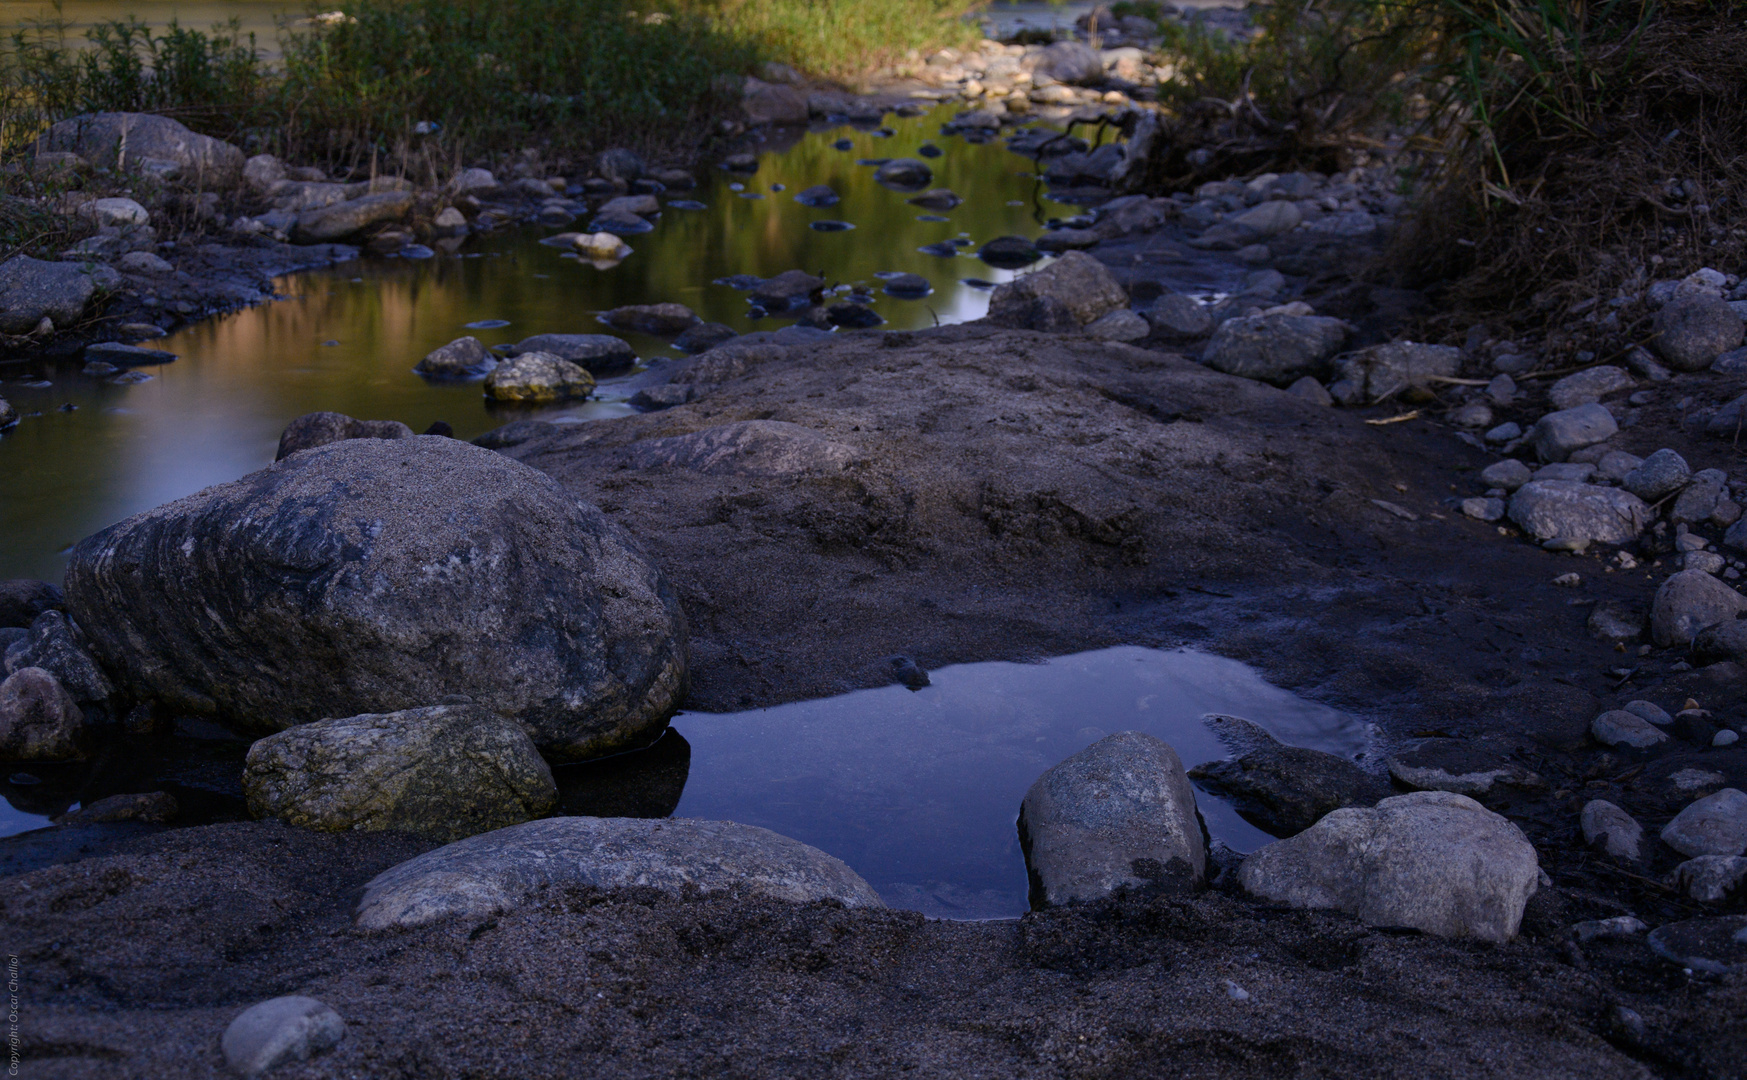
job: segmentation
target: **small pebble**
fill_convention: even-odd
[[[1229,997],[1236,1001],[1247,1001],[1251,999],[1251,995],[1234,981],[1227,979],[1223,984]]]

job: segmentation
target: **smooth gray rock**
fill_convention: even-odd
[[[555,355],[543,352],[522,352],[495,367],[486,377],[483,384],[485,396],[493,400],[520,403],[546,403],[577,398],[585,398],[595,390],[596,381],[590,373],[580,366]]]
[[[77,702],[108,702],[116,692],[113,683],[94,657],[90,642],[77,623],[62,610],[47,610],[33,619],[26,637],[7,646],[0,667],[6,675],[30,666],[41,668],[53,674]]]
[[[305,1060],[339,1043],[346,1034],[345,1024],[339,1014],[319,1000],[291,994],[257,1003],[237,1016],[226,1029],[221,1040],[221,1048],[229,1068],[245,1077],[257,1077],[284,1063]]]
[[[1352,381],[1363,402],[1376,402],[1393,396],[1411,388],[1433,386],[1437,379],[1459,375],[1463,353],[1456,347],[1398,341],[1368,348],[1336,363],[1336,379]],[[1472,426],[1485,426],[1490,420],[1486,421]]]
[[[251,813],[258,818],[276,817],[296,826],[320,831],[395,830],[450,841],[546,816],[557,806],[557,791],[550,769],[525,731],[516,723],[477,705],[439,705],[382,714],[367,714],[300,725],[256,741],[248,752],[243,785]]]
[[[1608,451],[1598,459],[1595,466],[1598,475],[1616,483],[1623,483],[1626,477],[1642,465],[1644,459],[1622,451]]]
[[[933,171],[924,161],[908,158],[900,158],[888,162],[878,167],[874,175],[875,181],[883,186],[902,191],[920,191],[933,182]]]
[[[1692,569],[1677,572],[1664,581],[1655,594],[1651,614],[1652,640],[1660,646],[1688,645],[1703,630],[1734,619],[1747,609],[1747,598],[1717,578],[1701,570]]]
[[[1180,760],[1171,746],[1148,734],[1130,731],[1107,736],[1045,772],[1028,791],[1020,808],[1018,829],[1030,879],[1030,898],[1033,909],[1104,898],[1121,889],[1153,889],[1182,894],[1200,888],[1205,881],[1206,851],[1194,793]]]
[[[1110,270],[1093,256],[1080,252],[1067,252],[1044,269],[1024,275],[996,287],[991,296],[988,318],[1001,325],[1023,325],[1029,308],[1035,301],[1046,298],[1058,302],[1079,326],[1087,326],[1107,314],[1127,308],[1127,294]]]
[[[523,906],[548,888],[579,887],[606,890],[629,887],[653,888],[676,895],[692,890],[762,896],[800,904],[831,899],[850,907],[883,908],[879,895],[844,863],[812,847],[764,829],[738,823],[679,818],[659,819],[560,817],[531,822],[468,838],[391,867],[368,883],[353,921],[364,930],[419,926],[450,917],[478,919]]]
[[[1410,927],[1443,937],[1470,937],[1499,943],[1515,936],[1526,904],[1538,888],[1540,872],[1535,849],[1514,824],[1463,795],[1433,790],[1389,798],[1368,809],[1351,808],[1334,811],[1304,833],[1257,849],[1239,868],[1238,880],[1245,890],[1264,899],[1303,908],[1331,908],[1347,912],[1372,925]]]
[[[1539,480],[1560,480],[1587,483],[1595,474],[1595,466],[1587,463],[1566,462],[1544,465],[1534,472],[1532,479]]]
[[[7,676],[0,684],[0,762],[53,762],[83,760],[88,756],[90,737],[80,706],[49,671],[37,667],[24,667]]]
[[[1204,718],[1224,742],[1244,751],[1235,758],[1199,764],[1187,774],[1206,789],[1230,799],[1242,817],[1276,837],[1292,836],[1310,827],[1328,813],[1346,806],[1369,806],[1392,794],[1387,782],[1366,772],[1350,760],[1320,751],[1281,744],[1261,727],[1241,718],[1219,715]]]
[[[1627,473],[1621,482],[1627,490],[1647,502],[1656,502],[1678,491],[1686,485],[1691,475],[1691,468],[1680,454],[1670,448],[1662,448],[1647,456],[1641,464]]]
[[[1334,400],[1327,388],[1313,377],[1305,375],[1287,387],[1287,392],[1311,404],[1326,407],[1334,405]]]
[[[1604,745],[1637,749],[1646,749],[1657,745],[1667,740],[1669,735],[1636,714],[1622,710],[1611,710],[1602,713],[1593,720],[1590,727],[1591,734],[1596,740]]]
[[[1563,410],[1598,402],[1611,395],[1632,388],[1636,383],[1629,373],[1618,367],[1603,365],[1572,374],[1558,380],[1549,388],[1548,399],[1555,409]]]
[[[800,425],[772,420],[754,420],[724,424],[683,435],[643,440],[632,444],[628,450],[628,464],[637,469],[676,468],[716,475],[781,476],[811,473],[839,474],[861,457],[855,449]]]
[[[1493,463],[1481,471],[1480,480],[1489,487],[1503,488],[1507,491],[1514,491],[1528,483],[1533,475],[1527,465],[1516,459],[1507,458]]]
[[[1294,202],[1282,200],[1270,200],[1233,215],[1227,222],[1244,231],[1255,239],[1266,239],[1295,229],[1303,220],[1302,213]]]
[[[1149,336],[1151,328],[1144,318],[1135,312],[1124,307],[1113,310],[1097,319],[1086,327],[1087,335],[1099,340],[1126,342],[1139,341]]]
[[[1747,971],[1747,914],[1695,918],[1658,927],[1645,939],[1653,952],[1676,965],[1712,974]]]
[[[1727,496],[1727,476],[1715,470],[1703,470],[1693,475],[1668,508],[1667,515],[1670,523],[1692,525],[1709,521],[1715,513],[1719,502]]]
[[[1740,856],[1747,852],[1747,794],[1736,788],[1724,788],[1690,804],[1662,829],[1660,836],[1664,843],[1690,858],[1709,855],[1726,856]]]
[[[1603,405],[1593,403],[1546,414],[1531,428],[1528,436],[1541,460],[1549,462],[1564,462],[1572,452],[1607,440],[1617,433],[1618,425],[1610,412]]]
[[[1580,814],[1580,825],[1585,843],[1592,846],[1601,844],[1608,855],[1634,861],[1640,858],[1643,828],[1628,812],[1613,803],[1597,799],[1585,803]]]
[[[31,579],[0,580],[0,627],[29,627],[36,617],[44,612],[61,608],[63,604],[62,592],[58,587],[48,582]]]
[[[488,450],[440,436],[402,440],[350,440],[300,453],[259,472],[135,516],[80,542],[68,562],[68,610],[100,621],[91,649],[132,695],[264,733],[328,717],[407,709],[461,694],[522,724],[548,757],[582,758],[647,744],[660,732],[686,690],[684,623],[671,588],[624,531],[543,474]]]
[[[622,147],[606,149],[596,155],[594,164],[596,173],[607,180],[621,180],[628,183],[647,175],[648,170],[644,159],[634,151]]]
[[[275,460],[282,460],[295,453],[349,439],[401,439],[413,437],[414,433],[407,425],[397,421],[379,421],[359,420],[337,412],[319,412],[302,416],[292,421],[283,431],[279,442]]]
[[[0,334],[28,335],[47,317],[56,328],[69,327],[83,316],[98,292],[98,279],[80,262],[48,262],[17,254],[0,265]]]
[[[615,328],[662,337],[675,337],[704,321],[689,308],[676,302],[655,304],[622,306],[609,310],[602,315],[602,320]]]
[[[624,340],[611,335],[597,334],[540,334],[522,340],[509,348],[506,355],[515,357],[530,353],[545,353],[577,365],[598,377],[627,371],[634,367],[638,358],[635,350]]]
[[[1464,516],[1487,522],[1493,522],[1503,519],[1507,510],[1507,504],[1503,499],[1482,497],[1463,499],[1460,506]]]
[[[1671,876],[1675,886],[1691,898],[1700,902],[1713,903],[1722,901],[1747,884],[1747,858],[1736,856],[1707,855],[1691,859],[1676,866]]]
[[[1566,539],[1608,543],[1624,543],[1637,538],[1652,519],[1648,507],[1633,494],[1612,487],[1557,480],[1533,480],[1520,486],[1510,498],[1509,518],[1538,540]]]
[[[1698,371],[1707,367],[1721,354],[1741,346],[1743,342],[1743,319],[1726,302],[1712,295],[1698,293],[1687,295],[1670,303],[1654,316],[1655,348],[1671,367],[1681,371]]]
[[[1206,306],[1187,296],[1169,293],[1159,297],[1152,305],[1141,313],[1151,327],[1154,334],[1167,344],[1192,342],[1204,338],[1213,332],[1216,323]]]
[[[220,191],[237,185],[241,179],[246,159],[242,150],[228,143],[195,132],[167,117],[138,113],[102,112],[75,116],[54,124],[38,143],[39,152],[72,152],[93,166],[128,171],[140,170],[187,185]]]
[[[1202,359],[1209,367],[1228,374],[1260,380],[1284,387],[1305,375],[1318,375],[1347,339],[1347,325],[1338,319],[1315,316],[1263,315],[1230,319],[1219,326],[1205,348]]]
[[[1634,700],[1624,705],[1624,710],[1635,714],[1657,726],[1667,726],[1673,723],[1673,717],[1666,711],[1652,702],[1641,700]]]
[[[1474,797],[1490,794],[1495,785],[1519,788],[1538,788],[1545,784],[1537,774],[1497,753],[1465,740],[1446,738],[1424,738],[1388,758],[1388,770],[1395,781],[1410,789],[1447,791]]]
[[[306,244],[324,243],[346,240],[376,225],[399,220],[412,209],[415,199],[414,193],[406,191],[382,191],[323,207],[307,210],[299,214],[291,230],[291,238],[295,243]]]
[[[1096,85],[1102,83],[1106,77],[1102,55],[1088,45],[1075,41],[1060,41],[1051,44],[1026,59],[1034,75],[1041,75],[1067,85]]]
[[[459,379],[479,377],[487,374],[497,366],[498,358],[477,339],[470,336],[464,336],[434,350],[425,356],[414,368],[415,373],[431,378],[446,379]]]

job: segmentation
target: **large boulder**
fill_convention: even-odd
[[[246,160],[244,153],[234,145],[194,132],[175,120],[150,114],[105,112],[77,116],[55,123],[38,143],[39,152],[73,152],[91,165],[120,171],[139,170],[189,186],[213,189],[231,188],[240,182]]]
[[[1230,319],[1218,327],[1203,352],[1203,362],[1217,371],[1286,387],[1304,375],[1318,375],[1347,339],[1347,325],[1339,319],[1316,316],[1262,315]]]
[[[1692,293],[1671,302],[1656,314],[1653,325],[1657,350],[1670,366],[1682,371],[1697,371],[1706,368],[1721,354],[1741,346],[1744,332],[1742,317],[1726,302],[1716,296],[1703,293]]]
[[[1089,325],[1108,313],[1127,307],[1128,295],[1108,268],[1094,257],[1081,252],[1068,252],[1043,269],[1020,277],[996,287],[991,296],[988,318],[999,324],[1021,326],[1031,321],[1029,310],[1039,299],[1048,298],[1059,304],[1079,326]]]
[[[638,357],[631,345],[618,337],[602,334],[554,334],[533,335],[511,346],[505,353],[511,358],[530,353],[545,353],[577,365],[597,377],[625,372],[635,366]]]
[[[1227,741],[1240,743],[1245,751],[1232,759],[1203,763],[1187,773],[1204,788],[1229,799],[1242,817],[1274,836],[1287,837],[1305,830],[1332,811],[1349,806],[1369,806],[1392,794],[1387,782],[1342,757],[1320,751],[1281,744],[1257,724],[1236,717],[1214,716],[1205,719]]]
[[[355,916],[355,925],[367,930],[420,926],[450,917],[479,919],[522,906],[550,888],[651,888],[672,894],[726,892],[803,903],[830,899],[851,907],[884,907],[877,893],[844,863],[814,848],[762,828],[731,822],[698,820],[562,817],[532,822],[465,839],[391,867],[369,882]]]
[[[277,449],[275,460],[282,460],[294,453],[350,439],[396,439],[411,438],[415,433],[406,425],[398,421],[379,421],[361,420],[336,412],[317,412],[298,417],[289,423],[282,433]]]
[[[51,673],[36,667],[25,667],[0,680],[0,762],[51,762],[83,760],[89,752],[89,732],[79,705]]]
[[[84,264],[72,262],[48,262],[17,254],[0,265],[0,334],[19,335],[29,334],[47,317],[56,328],[70,326],[81,318],[99,291],[99,280]]]
[[[132,517],[79,543],[70,557],[66,580],[68,608],[88,623],[93,650],[134,696],[266,733],[328,717],[412,709],[458,693],[521,724],[549,757],[582,758],[646,744],[659,733],[686,690],[684,622],[672,590],[626,532],[545,475],[489,451],[449,438],[421,436],[406,440],[349,440],[297,454],[256,473]]]
[[[243,781],[250,812],[259,818],[276,817],[296,826],[322,831],[397,830],[449,841],[543,817],[556,807],[557,791],[550,769],[525,731],[518,724],[477,705],[441,705],[383,714],[368,714],[301,725],[259,740],[249,749]]]
[[[1701,631],[1738,618],[1747,608],[1747,598],[1726,583],[1701,569],[1694,568],[1674,573],[1659,586],[1652,602],[1651,622],[1652,638],[1658,646],[1666,647],[1690,644]]]
[[[1509,518],[1536,539],[1542,541],[1560,539],[1619,544],[1636,539],[1653,518],[1650,508],[1631,493],[1615,488],[1567,480],[1530,480],[1520,486],[1511,497],[1508,509]]]
[[[296,243],[309,244],[339,241],[352,237],[375,225],[401,219],[413,206],[415,195],[408,191],[382,191],[299,213],[291,231],[291,238]]]
[[[1453,377],[1459,373],[1462,361],[1462,351],[1454,347],[1399,341],[1365,349],[1335,365],[1337,384],[1347,383],[1346,392],[1335,392],[1335,397],[1347,404],[1381,401],[1410,388],[1424,388],[1441,378]]]
[[[1153,889],[1184,893],[1203,886],[1206,866],[1205,844],[1193,791],[1179,757],[1169,745],[1149,734],[1131,731],[1110,735],[1046,771],[1032,786],[1021,804],[1018,827],[1030,879],[1030,896],[1033,909],[1104,898],[1121,889]]]
[[[1368,809],[1352,808],[1334,811],[1307,831],[1259,849],[1245,860],[1237,873],[1243,889],[1263,899],[1302,908],[1327,908],[1345,911],[1373,925],[1414,928],[1440,936],[1504,942],[1516,934],[1526,903],[1538,888],[1539,868],[1535,849],[1514,824],[1464,795],[1430,790],[1389,798]]]
[[[595,390],[596,381],[590,373],[576,364],[549,353],[529,352],[520,354],[494,368],[484,379],[484,394],[493,400],[521,403],[544,403],[576,398],[585,398]]]

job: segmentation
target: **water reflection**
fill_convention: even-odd
[[[948,667],[930,673],[931,685],[915,692],[898,685],[738,714],[682,714],[673,723],[692,746],[691,774],[676,814],[687,817],[731,819],[772,829],[821,848],[856,868],[890,904],[949,918],[1003,918],[1027,911],[1027,883],[1014,823],[1024,793],[1043,771],[1105,735],[1124,730],[1149,731],[1172,745],[1188,767],[1228,753],[1200,720],[1209,712],[1241,714],[1287,743],[1352,756],[1368,749],[1368,730],[1350,717],[1267,684],[1247,665],[1201,653],[1120,647],[1055,659],[1043,664],[982,663]],[[1242,852],[1273,839],[1242,820],[1227,803],[1198,791],[1198,802],[1211,835]]]
[[[842,138],[859,150],[911,155],[938,130],[941,117],[893,120],[890,139],[846,128],[803,135],[790,147],[769,146],[746,186],[760,192],[828,185],[841,197],[829,210],[806,206],[788,195],[753,201],[729,197],[730,174],[706,169],[692,198],[709,210],[664,213],[653,231],[633,238],[634,254],[604,271],[538,242],[558,229],[529,229],[478,240],[457,257],[369,260],[281,280],[282,299],[187,329],[160,343],[180,360],[142,370],[155,377],[135,386],[118,386],[80,374],[81,362],[0,367],[0,391],[26,418],[0,442],[0,577],[31,576],[59,580],[65,548],[113,521],[269,464],[284,424],[302,413],[329,409],[365,418],[400,420],[418,432],[443,419],[464,439],[530,413],[488,408],[476,384],[428,384],[410,373],[423,354],[470,331],[490,346],[545,332],[599,333],[596,312],[621,305],[673,301],[743,332],[782,326],[776,318],[752,319],[743,296],[717,279],[804,269],[837,284],[877,285],[877,272],[910,272],[928,278],[934,291],[924,299],[880,297],[875,306],[891,330],[977,319],[987,310],[988,291],[960,281],[954,264],[917,253],[923,244],[1035,232],[1031,162],[1000,147],[944,140],[949,152],[932,162],[937,186],[950,187],[968,200],[941,221],[918,221],[902,195],[875,184],[872,170],[831,146]],[[626,414],[631,388],[609,379],[595,401],[542,408],[540,418],[569,422]],[[625,334],[645,358],[675,355],[665,341]],[[817,221],[847,221],[854,231],[817,231]]]

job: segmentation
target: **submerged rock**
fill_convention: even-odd
[[[73,697],[50,672],[38,667],[23,667],[0,681],[0,761],[21,762],[51,762],[83,760],[89,755],[89,734],[82,711]]]
[[[700,323],[689,328],[679,335],[672,343],[673,347],[683,352],[692,353],[701,353],[729,341],[739,335],[732,327],[718,323]]]
[[[367,885],[353,921],[364,930],[419,926],[452,917],[480,919],[525,905],[551,888],[653,888],[670,894],[727,892],[801,903],[830,899],[851,907],[884,907],[877,893],[844,863],[809,846],[767,830],[738,823],[679,818],[657,819],[566,817],[536,821],[468,838],[401,863],[378,875]]]
[[[1329,908],[1345,911],[1372,925],[1410,927],[1443,937],[1471,937],[1500,943],[1516,935],[1527,902],[1537,889],[1540,873],[1535,849],[1514,824],[1463,795],[1433,790],[1384,799],[1371,809],[1346,808],[1331,813],[1305,832],[1259,849],[1244,861],[1237,875],[1245,890],[1266,900],[1304,908]]]
[[[963,203],[964,199],[949,189],[931,189],[906,201],[910,204],[933,210],[942,211],[954,209]]]
[[[521,403],[541,403],[586,397],[595,390],[596,381],[590,373],[576,364],[548,352],[520,352],[513,358],[497,366],[486,378],[484,384],[485,395],[493,400]]]
[[[978,257],[987,264],[1002,269],[1019,269],[1037,262],[1044,255],[1031,240],[1017,236],[1003,236],[990,241],[979,248]],[[956,247],[946,245],[947,249],[941,254],[956,255]]]
[[[301,725],[259,740],[249,749],[243,783],[250,810],[257,818],[277,817],[293,825],[322,831],[395,830],[450,841],[543,817],[557,806],[557,790],[550,770],[526,732],[516,723],[476,705],[440,705],[383,714],[368,714]]]
[[[886,162],[875,171],[874,179],[883,186],[903,191],[920,191],[933,181],[933,170],[923,161],[907,158],[901,158]]]
[[[661,731],[685,689],[684,624],[671,588],[625,532],[546,476],[497,454],[446,437],[418,436],[408,440],[349,440],[294,455],[268,468],[126,520],[79,543],[67,571],[68,610],[101,620],[91,646],[132,696],[265,733],[329,717],[407,709],[461,694],[520,723],[550,757],[582,758],[645,744]]]
[[[1042,270],[1022,276],[997,287],[991,295],[988,318],[1001,325],[1030,326],[1033,321],[1032,310],[1038,301],[1047,299],[1061,306],[1078,326],[1086,326],[1108,313],[1127,307],[1128,296],[1108,268],[1094,257],[1081,252],[1068,252]]]
[[[813,295],[823,289],[825,283],[823,279],[800,270],[791,270],[758,282],[751,290],[749,299],[769,311],[779,312],[798,307],[810,306]]]
[[[1021,805],[1018,828],[1031,882],[1030,895],[1033,909],[1104,898],[1121,889],[1157,889],[1176,893],[1194,891],[1205,883],[1206,851],[1193,791],[1175,750],[1158,738],[1139,732],[1122,732],[1104,738],[1045,772],[1027,793]]]
[[[338,412],[318,412],[299,417],[286,426],[280,438],[275,460],[282,460],[296,453],[337,442],[352,439],[400,439],[413,437],[414,433],[408,426],[397,421],[381,421],[359,420]]]
[[[290,1061],[303,1061],[338,1044],[344,1037],[347,1028],[338,1013],[317,999],[294,995],[274,998],[256,1004],[237,1016],[226,1029],[221,1039],[221,1049],[230,1068],[245,1077],[254,1078]]]
[[[181,810],[176,799],[169,792],[157,791],[145,793],[112,795],[98,800],[54,819],[57,825],[85,825],[135,821],[151,824],[166,824],[174,820]]]
[[[816,185],[802,190],[795,195],[795,200],[803,205],[815,208],[821,208],[835,205],[840,201],[840,197],[834,189],[826,185]]]

